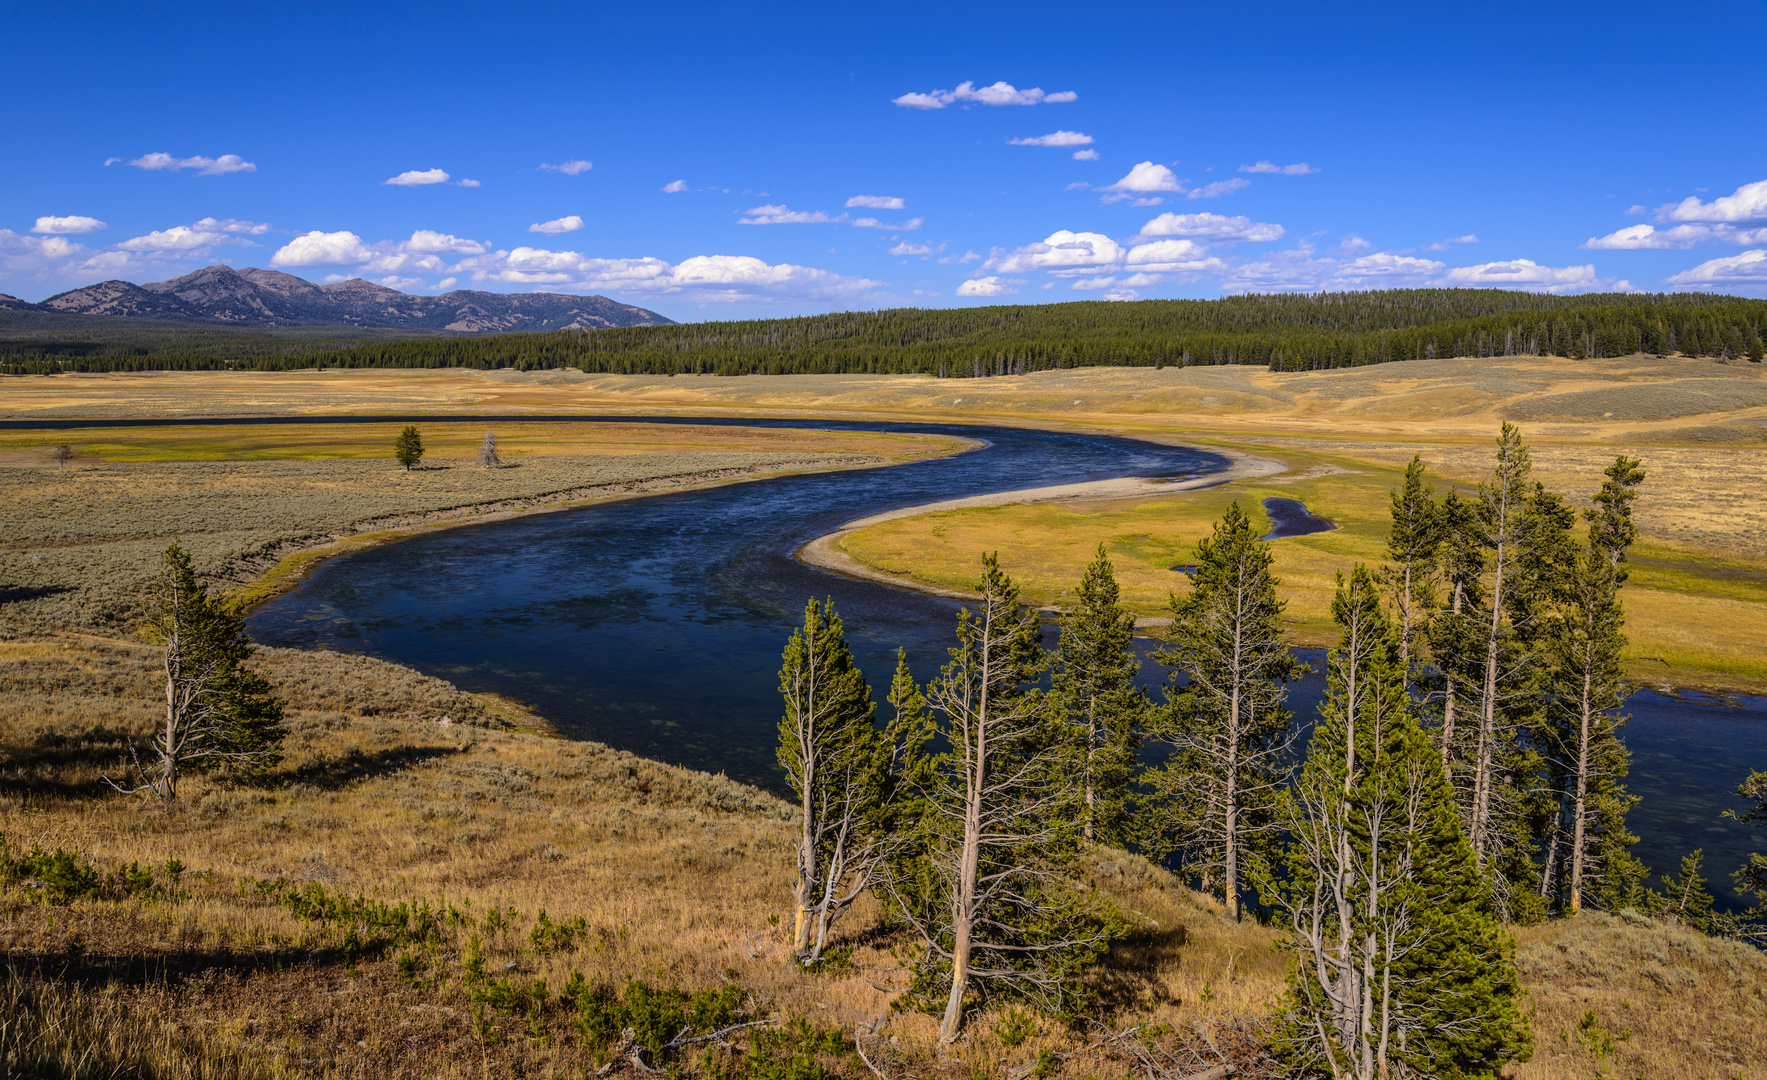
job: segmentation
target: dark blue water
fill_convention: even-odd
[[[880,702],[894,667],[895,649],[905,647],[917,677],[924,680],[944,661],[959,603],[815,570],[789,557],[805,542],[856,518],[903,506],[991,492],[1122,476],[1198,476],[1226,465],[1213,454],[1104,436],[960,426],[797,422],[779,426],[934,431],[987,439],[988,447],[952,457],[877,470],[789,477],[520,518],[434,533],[324,562],[302,587],[261,607],[249,620],[253,637],[268,644],[364,651],[443,677],[468,690],[497,692],[534,706],[567,734],[776,789],[779,653],[808,596],[832,596]],[[1704,702],[1644,691],[1633,698],[1625,738],[1635,757],[1629,788],[1644,799],[1628,818],[1642,839],[1636,851],[1657,872],[1673,871],[1686,851],[1703,846],[1714,892],[1730,907],[1737,902],[1728,876],[1766,836],[1721,817],[1750,768],[1767,768],[1767,698]],[[1322,657],[1308,654],[1317,670],[1293,689],[1291,707],[1305,718],[1323,693]]]
[[[1263,500],[1262,505],[1272,524],[1272,530],[1261,539],[1270,540],[1286,538],[1333,530],[1337,527],[1330,521],[1313,515],[1302,501],[1275,497]]]

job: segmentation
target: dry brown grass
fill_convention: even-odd
[[[5,763],[0,828],[15,851],[35,845],[76,849],[102,870],[181,859],[188,897],[175,903],[100,898],[54,908],[16,888],[0,891],[0,950],[25,973],[45,972],[152,1022],[226,1034],[239,1053],[315,1076],[574,1075],[585,1058],[558,1019],[553,1047],[534,1045],[523,1017],[488,1013],[501,1041],[488,1048],[475,1033],[461,962],[469,932],[481,936],[490,974],[562,986],[572,970],[616,987],[631,976],[698,990],[736,981],[777,1015],[803,1014],[825,1028],[875,1022],[891,1000],[856,974],[810,977],[792,967],[767,918],[789,906],[790,810],[773,797],[724,779],[665,766],[606,748],[507,731],[446,684],[375,660],[262,649],[259,665],[291,704],[290,757],[267,777],[192,782],[184,809],[172,815],[99,789],[97,773],[124,767],[124,743],[153,717],[153,649],[63,635],[0,644],[0,752]],[[1228,924],[1217,907],[1138,859],[1102,854],[1089,870],[1140,926],[1098,978],[1110,1023],[1147,1019],[1218,1026],[1263,1011],[1280,986],[1281,963],[1261,928]],[[278,877],[349,895],[448,902],[475,915],[514,908],[507,931],[453,929],[419,986],[400,981],[394,951],[347,962],[344,929],[301,922],[243,884]],[[1046,1046],[1079,1052],[1064,1075],[1096,1073],[1104,1059],[1056,1024],[1015,1049],[1001,1043],[992,1009],[944,1063],[935,1049],[936,1020],[904,1013],[885,1030],[921,1075],[993,1074]],[[873,907],[856,912],[844,931],[859,966],[894,968]],[[559,922],[582,917],[590,932],[574,951],[540,955],[529,937],[540,909]]]

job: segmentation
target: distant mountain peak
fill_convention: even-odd
[[[59,294],[33,306],[6,297],[0,303],[66,313],[212,322],[246,326],[315,325],[438,330],[475,333],[670,325],[672,321],[652,311],[601,297],[546,293],[506,294],[464,289],[432,297],[412,295],[358,277],[319,286],[289,274],[252,267],[238,269],[216,263],[171,280],[139,284],[114,279]]]

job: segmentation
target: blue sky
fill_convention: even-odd
[[[1575,291],[1697,289],[1767,296],[1767,156],[1757,44],[1767,40],[1767,4],[1495,4],[833,5],[356,4],[10,4],[0,7],[0,88],[8,105],[0,188],[0,291],[32,300],[108,278],[158,281],[213,262],[273,267],[320,282],[360,276],[418,294],[458,288],[599,293],[685,321],[846,309],[1451,284]]]

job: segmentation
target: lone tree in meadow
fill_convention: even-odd
[[[898,917],[918,932],[925,950],[916,968],[911,997],[934,1009],[942,1002],[941,1041],[952,1042],[960,1035],[966,1012],[980,995],[1027,998],[1053,1014],[1072,1014],[1084,966],[1103,952],[1117,928],[1117,918],[1073,880],[1067,869],[1079,843],[1080,802],[1073,778],[1072,742],[1062,717],[1033,685],[1045,667],[1036,613],[1020,604],[1018,589],[991,554],[984,556],[976,610],[962,610],[951,658],[925,692],[925,700],[947,750],[912,770],[906,798],[922,812],[912,825],[917,855],[895,861],[883,884]]]
[[[1266,875],[1260,890],[1280,912],[1295,965],[1279,1047],[1302,1072],[1350,1080],[1382,1080],[1392,1076],[1497,1077],[1506,1063],[1529,1058],[1532,1038],[1518,1004],[1521,990],[1513,962],[1513,944],[1498,923],[1488,888],[1461,823],[1439,754],[1418,722],[1406,684],[1399,634],[1384,612],[1375,577],[1358,564],[1347,581],[1341,576],[1331,609],[1341,637],[1328,662],[1328,689],[1298,782],[1281,796],[1278,818],[1289,836],[1286,873]]]
[[[415,426],[407,425],[394,440],[394,456],[407,471],[411,470],[422,458],[424,451],[420,434]]]
[[[65,464],[76,456],[76,452],[70,444],[59,444],[50,451],[51,458],[58,464],[58,472],[65,471]]]
[[[240,615],[224,603],[210,599],[196,577],[189,554],[175,543],[168,548],[150,594],[150,635],[164,647],[164,715],[150,743],[152,759],[144,765],[136,755],[137,785],[127,788],[104,776],[105,783],[121,793],[151,793],[170,806],[177,799],[180,783],[186,773],[227,765],[256,769],[267,768],[281,760],[283,708],[262,676],[242,666],[253,652]]]
[[[784,651],[779,687],[785,703],[777,756],[796,797],[799,813],[793,952],[801,964],[812,965],[821,958],[832,925],[869,886],[880,854],[877,820],[891,759],[889,743],[873,721],[875,708],[867,684],[845,640],[842,624],[831,603],[808,601],[802,627],[795,630]]]
[[[1052,681],[1054,705],[1064,713],[1076,746],[1075,781],[1083,789],[1082,836],[1088,842],[1123,843],[1126,795],[1148,702],[1132,681],[1141,666],[1131,647],[1135,619],[1123,609],[1113,567],[1102,542],[1077,588],[1075,606],[1063,616]]]
[[[1209,537],[1198,543],[1191,591],[1172,600],[1173,622],[1155,660],[1173,671],[1167,706],[1150,714],[1149,734],[1173,748],[1169,762],[1147,777],[1154,795],[1153,850],[1158,856],[1178,852],[1184,873],[1199,879],[1204,890],[1222,895],[1232,919],[1241,917],[1240,893],[1252,859],[1275,835],[1271,810],[1285,775],[1284,761],[1293,738],[1284,685],[1307,670],[1283,642],[1271,549],[1235,502]]]
[[[478,456],[479,463],[482,467],[494,469],[502,466],[497,447],[497,438],[494,431],[487,429],[483,436]]]

